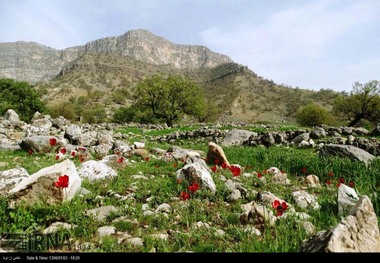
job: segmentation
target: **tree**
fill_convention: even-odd
[[[170,75],[166,78],[160,75],[155,75],[144,80],[137,85],[136,90],[134,107],[138,109],[145,119],[165,121],[169,128],[185,114],[197,117],[205,115],[206,105],[204,90],[193,83],[184,79],[183,77]]]
[[[303,107],[299,108],[296,114],[296,118],[298,122],[302,125],[307,126],[317,126],[323,124],[330,124],[332,121],[332,117],[330,113],[324,108],[316,104],[311,103]]]
[[[15,110],[18,114],[21,120],[26,121],[30,121],[36,111],[43,112],[45,109],[43,102],[42,102],[38,93],[31,85],[26,82],[22,82],[9,79],[0,79],[0,114],[2,115],[9,109]]]
[[[334,102],[333,110],[335,114],[336,114],[342,118],[349,121],[348,126],[355,126],[360,120],[365,119],[374,123],[380,121],[380,85],[379,81],[373,80],[363,84],[357,82],[353,85],[353,89],[348,96],[340,95]]]

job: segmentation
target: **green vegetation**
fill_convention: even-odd
[[[170,127],[176,122],[181,119],[184,114],[190,115],[196,117],[205,115],[206,103],[203,90],[201,88],[180,76],[176,76],[170,75],[166,78],[160,75],[156,75],[137,84],[135,99],[135,109],[142,113],[143,116],[152,122],[163,121]]]
[[[333,118],[331,114],[324,108],[316,104],[309,104],[305,106],[298,109],[296,116],[297,120],[301,125],[306,126],[318,126],[322,124],[331,125],[333,124]]]
[[[38,92],[31,85],[26,82],[22,82],[9,79],[0,79],[0,114],[3,115],[9,109],[15,110],[18,114],[21,120],[29,122],[37,110],[44,113],[45,107],[41,100]]]
[[[238,178],[234,178],[230,170],[219,167],[212,176],[217,188],[215,195],[206,190],[197,190],[187,201],[179,200],[180,193],[188,189],[186,185],[177,182],[175,172],[185,165],[181,162],[166,162],[157,158],[151,154],[148,161],[135,156],[131,158],[122,165],[116,163],[112,166],[119,172],[117,177],[96,181],[83,180],[81,185],[92,193],[84,196],[78,196],[69,202],[50,206],[42,202],[32,206],[20,205],[9,209],[5,198],[0,198],[0,231],[5,232],[18,233],[40,231],[57,221],[64,222],[77,227],[70,230],[60,230],[59,233],[68,233],[71,238],[84,246],[73,246],[72,251],[78,250],[88,252],[171,252],[183,251],[206,252],[297,252],[302,242],[309,237],[304,228],[294,218],[278,219],[274,226],[264,225],[258,228],[262,236],[257,236],[246,230],[251,224],[245,225],[240,222],[240,216],[243,211],[241,205],[257,200],[256,192],[269,191],[295,206],[296,210],[308,213],[311,217],[310,221],[315,227],[317,231],[330,229],[340,222],[337,209],[337,184],[340,177],[344,178],[345,182],[355,182],[355,188],[360,195],[368,195],[373,203],[376,214],[380,215],[380,197],[376,194],[380,189],[380,179],[378,175],[379,159],[368,165],[341,158],[320,158],[314,149],[244,147],[224,147],[224,152],[232,164],[240,164],[244,170]],[[23,166],[30,174],[57,162],[54,158],[55,153],[29,155],[24,151],[8,152],[0,152],[0,162],[8,163],[7,167],[1,166],[0,170]],[[297,207],[291,197],[291,192],[305,186],[302,181],[306,173],[318,175],[322,185],[318,188],[306,188],[308,192],[317,196],[321,209],[316,211]],[[97,229],[104,225],[114,226],[117,230],[142,239],[144,246],[135,246],[127,242],[118,242],[118,237],[114,235],[102,238],[98,238]],[[141,135],[154,136],[171,133],[179,129],[143,131],[143,129],[132,127],[114,131],[129,134],[129,142],[142,139]],[[112,204],[120,210],[108,216],[104,222],[98,222],[85,214],[85,210]],[[222,177],[230,180],[237,181],[247,190],[247,195],[235,202],[229,201],[229,192]],[[273,166],[285,171],[292,183],[292,187],[271,183],[271,176],[263,171]],[[162,203],[170,204],[170,211],[167,216],[162,213],[144,214],[143,206],[147,205],[153,211]],[[178,145],[196,150],[203,150],[203,158],[207,149],[207,143],[193,144],[189,141],[183,140]],[[157,147],[167,149],[172,145],[156,143],[152,140],[147,145],[147,150]],[[124,197],[130,194],[131,198],[121,199],[109,194],[110,190]],[[266,179],[267,184],[257,178],[256,172],[261,172]],[[166,240],[155,237],[151,234],[169,234]],[[196,226],[200,222],[208,224],[209,228]],[[114,222],[120,216],[129,220]],[[136,178],[132,175],[143,175],[146,179]],[[329,187],[324,183],[328,180],[333,181]],[[192,130],[198,127],[187,127],[182,129]],[[251,177],[242,176],[244,173],[252,175]],[[78,168],[81,163],[75,162]]]
[[[363,84],[359,82],[355,82],[353,89],[348,96],[342,95],[337,98],[334,103],[334,112],[343,119],[349,122],[348,126],[354,126],[360,122],[363,119],[367,120],[375,124],[380,121],[380,81],[373,80]]]

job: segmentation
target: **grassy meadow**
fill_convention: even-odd
[[[300,149],[289,147],[222,147],[230,163],[242,165],[242,174],[235,178],[230,171],[219,166],[212,176],[218,189],[214,195],[206,190],[198,190],[187,200],[181,200],[180,194],[187,187],[176,181],[175,172],[183,166],[183,162],[164,162],[151,153],[148,161],[136,156],[130,158],[122,165],[113,167],[118,170],[118,177],[97,181],[82,180],[82,186],[92,193],[76,197],[72,200],[58,205],[47,205],[42,202],[32,206],[20,205],[13,209],[9,208],[5,197],[0,197],[0,232],[17,233],[29,233],[41,231],[56,221],[65,222],[76,227],[70,230],[61,230],[62,233],[68,233],[72,242],[71,251],[96,252],[287,252],[298,252],[302,241],[310,237],[302,226],[293,218],[277,220],[274,227],[265,224],[259,228],[261,235],[257,236],[246,230],[249,225],[243,225],[239,219],[243,211],[240,205],[255,201],[259,192],[268,191],[292,204],[298,212],[305,212],[311,216],[310,221],[318,231],[332,228],[340,221],[337,205],[337,189],[338,179],[343,177],[346,184],[351,181],[359,195],[368,195],[373,203],[376,214],[380,216],[380,160],[376,160],[367,166],[361,163],[339,158],[321,158],[315,149]],[[8,152],[0,150],[0,171],[22,166],[31,174],[43,168],[57,163],[55,153],[41,154],[29,154],[23,151]],[[306,186],[302,179],[309,174],[318,175],[322,186],[318,188],[306,188],[306,191],[317,196],[321,207],[318,211],[304,209],[297,207],[290,193]],[[128,142],[140,141],[146,143],[146,149],[161,148],[166,150],[172,145],[151,140],[152,137],[167,134],[176,129],[144,131],[138,128],[129,128],[115,131],[128,134]],[[118,242],[120,235],[98,238],[97,229],[103,226],[114,226],[118,232],[142,239],[143,245],[137,246],[127,242]],[[247,195],[234,202],[228,200],[229,192],[222,177],[240,182],[247,191]],[[104,222],[99,222],[84,214],[86,210],[107,205],[112,205],[118,208],[118,212],[111,213]],[[291,181],[291,186],[270,183],[269,176],[264,171],[271,167],[276,167],[285,172]],[[204,151],[203,158],[208,150],[207,139],[193,141],[178,140],[174,145],[185,148]],[[144,210],[147,205],[153,211],[163,202],[171,205],[169,214],[157,213],[150,215],[144,214]],[[120,199],[109,193],[111,192],[124,196],[133,193],[132,198]],[[258,171],[268,180],[264,183],[257,176]],[[114,222],[114,219],[123,216],[130,220]],[[151,234],[164,234],[165,238],[158,238]],[[206,226],[197,227],[200,222],[206,223]],[[77,167],[81,165],[80,161],[74,160]],[[333,182],[328,186],[324,183],[328,180]]]

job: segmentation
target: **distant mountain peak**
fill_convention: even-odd
[[[181,45],[171,42],[163,37],[156,35],[145,29],[130,30],[119,36],[101,38],[89,42],[84,45],[67,48],[63,50],[58,50],[33,42],[27,42],[21,41],[10,43],[0,43],[0,78],[11,78],[35,83],[44,80],[52,79],[69,63],[83,55],[88,53],[93,54],[104,54],[116,56],[130,57],[139,61],[155,65],[170,65],[174,68],[179,69],[195,69],[203,67],[214,67],[226,63],[234,62],[228,56],[213,52],[206,47],[195,45]]]

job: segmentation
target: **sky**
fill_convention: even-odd
[[[260,76],[288,86],[312,90],[328,89],[350,92],[355,82],[366,83],[372,80],[380,80],[380,0],[374,0],[37,0],[0,0],[0,42],[32,41],[57,49],[62,49],[83,44],[100,38],[121,35],[130,30],[145,29],[176,44],[205,46],[211,50],[228,56],[236,63],[246,66]]]

